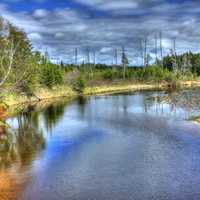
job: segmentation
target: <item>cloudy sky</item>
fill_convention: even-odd
[[[192,51],[200,51],[200,0],[0,0],[0,14],[11,22],[25,31],[32,43],[34,48],[42,52],[47,49],[52,59],[63,60],[66,62],[74,62],[74,49],[78,47],[78,58],[81,63],[86,57],[87,49],[90,49],[92,59],[93,52],[96,52],[97,62],[112,64],[114,55],[114,49],[117,48],[119,53],[122,46],[124,46],[126,50],[131,64],[141,64],[141,48],[140,41],[146,37],[148,42],[148,51],[152,58],[154,58],[155,46],[155,35],[162,30],[164,53],[167,54],[173,46],[173,39],[176,38],[176,42],[177,52]]]

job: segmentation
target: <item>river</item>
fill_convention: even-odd
[[[10,127],[5,136],[1,136],[0,143],[0,199],[7,200],[106,200],[194,200],[200,199],[200,125],[187,120],[191,116],[200,115],[200,89],[193,89],[173,92],[157,91],[148,91],[105,96],[79,98],[70,102],[63,100],[44,106],[32,105],[16,116],[6,120]]]

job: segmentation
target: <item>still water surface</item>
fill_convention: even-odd
[[[11,128],[5,137],[1,137],[0,150],[0,199],[23,200],[121,200],[192,200],[200,199],[200,126],[185,119],[191,116],[200,114],[200,89],[191,90],[170,93],[168,92],[140,92],[129,94],[95,97],[81,98],[69,103],[64,101],[58,102],[41,109],[38,105],[30,106],[27,110],[15,117],[8,120]]]

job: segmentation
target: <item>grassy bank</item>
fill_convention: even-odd
[[[38,88],[34,91],[34,95],[30,96],[28,96],[22,93],[21,94],[15,93],[11,93],[5,94],[5,95],[1,101],[0,106],[0,126],[1,128],[5,124],[4,120],[9,116],[13,116],[14,114],[19,112],[24,109],[25,106],[33,103],[37,103],[42,102],[41,104],[45,104],[48,102],[56,101],[56,99],[60,99],[64,97],[68,98],[69,99],[73,98],[77,96],[77,94],[71,87],[65,86],[56,86],[51,89],[47,88]]]
[[[73,97],[77,95],[77,94],[71,87],[65,86],[56,86],[51,89],[47,88],[38,88],[34,91],[34,95],[30,96],[28,96],[24,94],[10,93],[4,96],[3,101],[6,105],[10,106],[14,106],[19,104],[23,104],[32,102],[36,102],[46,100],[55,98],[68,97]]]
[[[36,103],[40,102],[40,104],[45,104],[48,102],[53,102],[58,100],[56,99],[60,99],[65,98],[69,99],[77,97],[79,95],[85,95],[83,96],[92,95],[101,95],[118,93],[125,92],[129,92],[147,90],[166,90],[172,87],[172,85],[166,82],[158,83],[151,83],[153,82],[146,83],[126,82],[118,82],[110,81],[110,82],[98,84],[96,83],[92,85],[88,85],[83,89],[82,93],[74,90],[72,86],[56,86],[51,89],[47,88],[39,88],[34,91],[34,96],[29,96],[21,94],[13,93],[6,94],[3,100],[4,104],[0,105],[0,125],[3,124],[4,119],[9,115],[9,116],[19,112],[24,106],[24,104],[28,105],[32,103]],[[200,87],[200,80],[195,80],[193,81],[181,81],[177,83],[178,87],[185,88]]]
[[[123,83],[113,83],[111,82],[107,84],[98,85],[90,86],[86,87],[83,91],[83,95],[91,95],[110,94],[122,92],[128,92],[144,90],[163,90],[181,88],[187,88],[200,87],[200,80],[198,79],[191,81],[179,81],[174,84],[174,83],[163,82],[159,83],[150,82],[146,83],[138,83],[134,82],[134,83],[129,82]]]
[[[106,85],[98,86],[86,87],[83,91],[83,95],[95,95],[106,94],[110,94],[124,92],[128,92],[144,90],[164,89],[165,87],[161,84],[133,84],[127,83],[129,84],[117,85]],[[167,89],[167,86],[166,87]]]
[[[74,87],[72,86],[58,86],[51,88],[53,89],[45,88],[38,88],[34,91],[34,95],[30,96],[28,96],[24,94],[10,93],[6,95],[3,99],[4,104],[8,106],[8,107],[17,105],[22,104],[41,101],[48,100],[56,98],[67,97],[71,98],[80,95],[91,95],[110,94],[122,92],[127,92],[145,90],[158,90],[156,89],[164,90],[172,88],[174,86],[171,84],[166,82],[156,83],[150,82],[146,83],[138,82],[111,82],[113,81],[101,84],[96,83],[96,84],[86,86],[81,93],[72,88]],[[193,81],[181,81],[177,82],[175,87],[184,88],[200,87],[200,79],[197,79]],[[2,107],[1,104],[0,107]]]

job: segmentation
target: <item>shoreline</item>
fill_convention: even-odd
[[[12,108],[17,112],[18,108],[24,105],[36,104],[40,102],[53,102],[57,100],[62,98],[71,100],[81,95],[83,96],[87,96],[96,95],[94,96],[108,95],[129,92],[146,91],[159,90],[163,91],[166,90],[173,89],[170,84],[166,83],[127,83],[125,84],[115,84],[95,86],[86,87],[82,93],[79,93],[68,86],[61,86],[55,87],[51,89],[45,88],[38,88],[36,92],[35,93],[35,97],[28,97],[24,95],[20,95],[16,94],[17,93],[7,95],[3,101],[7,107],[7,109],[4,108],[5,112],[7,112],[2,115],[7,116],[7,117],[2,117],[1,112],[0,115],[0,121],[4,121],[3,120],[12,115],[9,111],[11,107]],[[200,81],[181,81],[179,82],[178,83],[178,89],[191,89],[196,87],[200,87]],[[200,121],[196,123],[200,123]],[[1,104],[0,107],[1,109]]]
[[[147,91],[150,90],[163,90],[176,89],[171,85],[167,83],[128,83],[124,84],[113,84],[109,85],[91,86],[86,87],[82,93],[80,93],[72,89],[72,87],[68,86],[61,86],[55,87],[51,89],[45,88],[38,88],[35,93],[35,97],[29,97],[25,95],[17,95],[16,93],[12,94],[6,96],[3,102],[7,105],[10,106],[16,106],[22,104],[26,104],[43,101],[47,101],[52,99],[63,98],[73,98],[82,95],[82,96],[99,95],[104,95],[115,94],[123,92]],[[191,89],[196,87],[200,87],[200,80],[198,81],[182,81],[178,82],[177,89]]]

